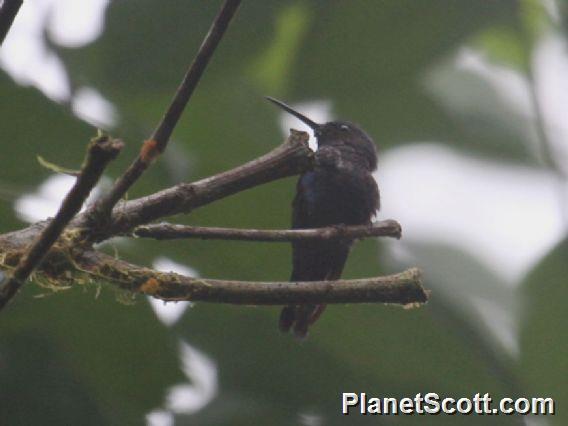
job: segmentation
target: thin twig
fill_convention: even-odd
[[[239,229],[231,228],[187,226],[167,223],[148,225],[136,228],[133,232],[133,236],[165,240],[192,238],[207,239],[272,242],[285,242],[311,240],[356,239],[375,237],[391,237],[401,239],[401,225],[395,220],[384,220],[371,225],[347,226],[335,226],[313,229],[279,230]]]
[[[173,273],[165,273],[133,265],[100,252],[88,251],[80,254],[75,258],[76,266],[83,271],[129,291],[146,294],[167,301],[198,301],[247,305],[280,305],[313,303],[317,304],[324,303],[336,304],[343,303],[389,303],[405,305],[426,303],[430,295],[422,286],[420,269],[412,268],[397,274],[363,279],[308,282],[258,282],[219,280],[204,278],[192,278]]]
[[[157,142],[157,148],[160,152],[164,151],[171,135],[180,117],[200,79],[207,65],[228,27],[231,20],[240,4],[241,0],[226,0],[211,26],[209,31],[204,40],[188,71],[178,89],[171,104],[153,134],[151,139]]]
[[[556,187],[558,198],[559,208],[564,222],[568,224],[568,198],[566,195],[566,187],[568,180],[568,173],[563,167],[554,153],[554,148],[547,129],[541,101],[537,91],[534,69],[530,67],[528,73],[528,90],[529,100],[535,116],[535,128],[539,152],[542,162],[556,174]]]
[[[548,167],[561,175],[565,174],[557,161],[553,152],[553,147],[548,134],[541,102],[537,92],[536,83],[534,72],[531,67],[528,73],[528,77],[527,88],[530,102],[535,118],[535,130],[537,138],[537,143],[541,161]]]
[[[169,107],[149,140],[145,141],[142,146],[139,155],[123,174],[117,180],[108,194],[96,203],[92,210],[91,215],[92,224],[96,226],[104,225],[109,218],[113,208],[157,157],[165,150],[170,137],[180,117],[191,97],[208,63],[224,34],[239,5],[241,0],[226,0],[221,8],[178,89]]]
[[[263,156],[230,170],[192,183],[182,183],[145,197],[118,204],[114,210],[112,221],[103,228],[94,228],[91,240],[99,242],[112,236],[131,232],[135,227],[155,221],[159,219],[181,213],[187,213],[194,209],[239,192],[274,180],[298,174],[308,169],[312,164],[313,153],[308,146],[308,133],[292,130],[287,141]],[[78,216],[74,224],[79,227],[89,227],[89,211],[83,215]]]
[[[4,0],[0,9],[0,45],[2,45],[6,36],[9,31],[20,8],[22,6],[23,0]]]
[[[89,144],[84,165],[74,185],[63,201],[59,210],[55,216],[33,242],[12,273],[11,277],[0,287],[0,311],[17,292],[33,271],[41,262],[49,250],[57,240],[66,226],[78,212],[91,191],[98,181],[107,164],[118,155],[123,146],[122,142],[104,136],[93,139]]]

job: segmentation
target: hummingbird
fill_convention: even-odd
[[[318,124],[283,102],[271,97],[266,98],[313,129],[317,144],[313,169],[305,172],[299,178],[292,206],[292,229],[314,228],[343,225],[368,225],[380,207],[379,189],[372,173],[377,167],[377,156],[375,144],[369,135],[358,126],[348,121],[333,121],[322,124]],[[290,281],[313,281],[336,280],[340,278],[354,240],[334,240],[332,241],[296,241],[292,243],[292,270]],[[287,306],[282,309],[279,321],[279,327],[282,332],[288,332],[292,329],[295,336],[304,339],[308,333],[308,329],[322,314],[326,305],[304,304],[306,305]]]

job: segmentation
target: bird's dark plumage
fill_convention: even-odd
[[[336,225],[357,225],[368,224],[379,207],[379,191],[372,174],[377,165],[377,157],[374,143],[366,133],[353,123],[340,121],[317,124],[275,99],[269,99],[313,128],[318,142],[318,149],[315,154],[315,168],[301,175],[297,185],[297,193],[293,202],[292,228],[297,229],[322,227]],[[339,280],[353,241],[343,241],[298,241],[293,243],[293,269],[290,281]],[[292,328],[297,337],[306,337],[309,326],[315,322],[324,309],[325,305],[286,306],[282,311],[279,324],[282,331],[288,331]]]

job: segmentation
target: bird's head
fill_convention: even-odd
[[[370,136],[357,125],[347,121],[333,121],[321,124],[315,122],[283,102],[271,97],[265,98],[290,114],[294,116],[313,129],[316,138],[318,142],[318,148],[327,145],[334,145],[347,147],[359,153],[367,159],[368,165],[371,171],[376,169],[377,163],[376,149],[373,141]]]

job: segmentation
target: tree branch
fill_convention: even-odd
[[[221,8],[178,89],[171,103],[150,139],[144,142],[138,156],[123,174],[117,180],[109,193],[95,204],[90,214],[92,225],[99,226],[106,225],[113,208],[157,157],[165,150],[170,137],[180,117],[191,97],[208,63],[224,34],[239,5],[241,0],[226,0]]]
[[[425,303],[429,296],[420,283],[420,272],[415,269],[391,276],[354,280],[291,283],[287,282],[249,282],[191,278],[171,273],[167,274],[127,263],[91,249],[89,245],[63,244],[52,253],[58,256],[60,269],[55,271],[43,267],[40,271],[47,280],[55,285],[65,282],[104,280],[129,291],[139,292],[166,300],[187,300],[242,304],[364,303]],[[191,184],[181,184],[140,199],[121,203],[115,209],[111,225],[100,236],[99,240],[126,232],[158,218],[190,210],[229,195],[272,180],[302,172],[311,167],[312,153],[307,145],[308,137],[304,132],[293,131],[286,142],[266,155],[234,169]],[[370,234],[400,236],[400,226],[394,221],[383,221],[373,227],[334,227],[310,230],[276,231],[244,230],[245,234],[272,240],[283,238],[287,240],[314,238],[358,238]],[[39,223],[25,229],[0,236],[0,260],[5,267],[23,262],[21,253],[29,240],[45,229],[45,223]],[[92,240],[85,213],[72,220],[70,232],[81,232],[80,236]],[[208,229],[209,234],[219,232]]]
[[[420,269],[412,268],[401,273],[387,276],[350,280],[299,282],[255,282],[192,278],[173,273],[165,273],[133,265],[102,253],[88,250],[79,254],[74,260],[79,269],[91,275],[107,281],[129,291],[146,294],[167,301],[197,301],[246,305],[285,305],[289,304],[324,303],[334,304],[345,303],[390,303],[406,305],[427,303],[429,293],[422,287]]]
[[[84,165],[74,185],[65,198],[57,214],[41,232],[18,263],[11,276],[0,288],[0,311],[17,292],[33,271],[41,262],[49,250],[59,237],[66,226],[80,209],[91,191],[98,181],[107,164],[118,155],[123,146],[122,142],[110,139],[105,136],[94,138],[89,144]]]
[[[183,183],[136,200],[120,202],[126,192],[164,150],[209,61],[240,4],[240,0],[225,0],[206,37],[166,112],[149,140],[143,143],[137,158],[117,180],[110,192],[85,213],[77,215],[86,198],[100,177],[105,167],[122,149],[122,142],[102,137],[94,139],[89,146],[85,163],[72,189],[66,197],[54,219],[35,224],[25,229],[0,236],[0,267],[12,273],[0,285],[0,311],[35,270],[56,287],[60,283],[103,280],[129,291],[146,294],[164,300],[184,300],[253,305],[279,305],[317,303],[395,303],[404,305],[425,303],[430,295],[422,288],[420,271],[415,268],[393,275],[363,279],[313,282],[254,282],[191,278],[173,273],[164,273],[131,264],[94,250],[91,243],[102,241],[116,235],[129,234],[137,227],[168,216],[183,213],[244,190],[281,178],[299,174],[312,167],[313,155],[307,144],[308,134],[292,130],[287,142],[263,156],[233,169],[193,183]],[[369,227],[335,227],[301,230],[241,230],[217,228],[174,227],[174,236],[265,241],[291,241],[312,239],[361,238],[372,236],[400,237],[400,225],[394,221],[384,221]],[[7,32],[22,1],[4,0],[0,14],[0,37]],[[172,231],[156,225],[137,229],[136,234],[161,230],[161,237]],[[9,18],[4,18],[10,6],[18,5]]]
[[[208,33],[203,42],[188,71],[178,89],[171,104],[153,134],[151,139],[157,142],[157,148],[160,152],[164,151],[171,135],[181,115],[200,79],[209,61],[227,29],[229,24],[240,4],[241,0],[225,0],[224,4],[213,22]]]
[[[277,230],[242,229],[211,227],[196,227],[165,223],[138,227],[133,232],[133,236],[163,240],[192,238],[209,239],[274,242],[283,242],[311,240],[356,239],[372,237],[391,237],[401,239],[401,228],[399,223],[393,220],[384,220],[371,225],[349,226],[335,226],[313,229]]]
[[[9,31],[20,8],[22,6],[23,0],[4,0],[0,9],[0,45],[2,45],[6,36]]]
[[[244,190],[278,179],[298,174],[311,167],[313,154],[308,145],[308,133],[292,130],[288,140],[267,154],[233,169],[192,183],[182,183],[148,196],[126,202],[119,203],[114,210],[112,221],[107,226],[93,230],[91,240],[99,242],[114,235],[128,233],[135,227],[169,216],[181,213],[187,213],[196,208]],[[89,212],[79,216],[74,224],[79,227],[89,227]]]

